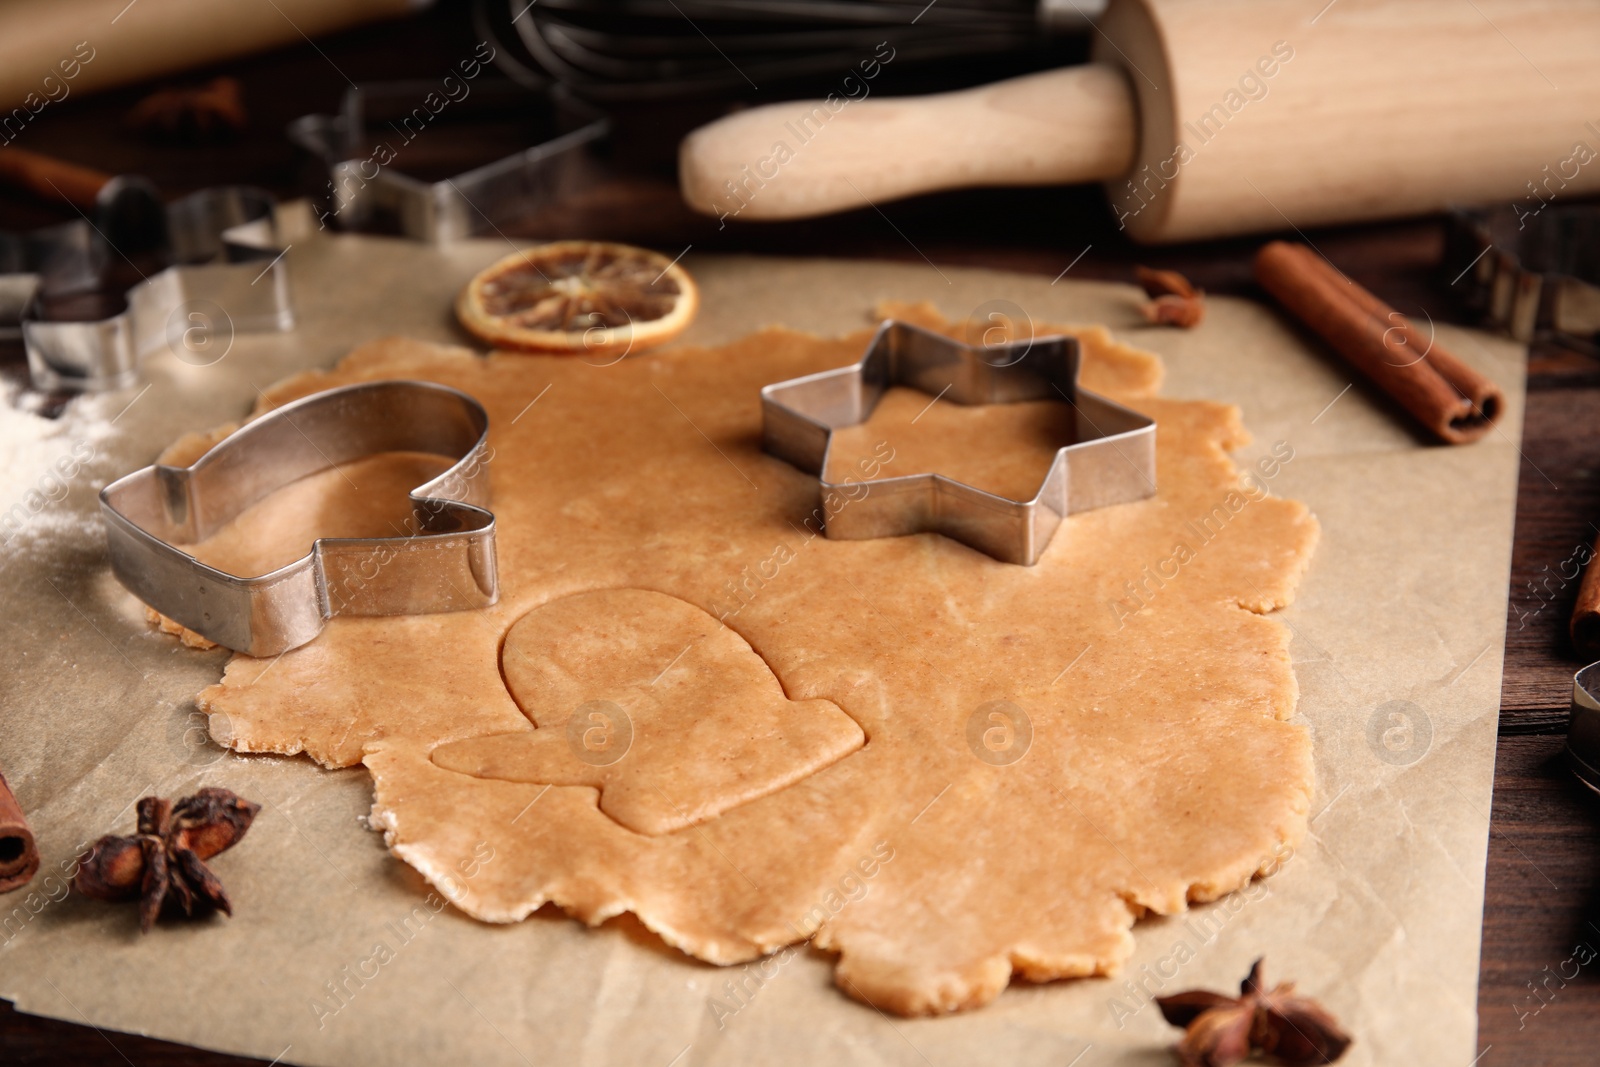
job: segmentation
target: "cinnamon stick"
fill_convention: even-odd
[[[0,773],[0,894],[21,887],[31,880],[40,865],[40,859],[33,836],[18,802],[5,781],[4,776]]]
[[[1569,625],[1569,633],[1573,646],[1582,656],[1591,661],[1600,660],[1600,560],[1592,555],[1585,569]],[[1596,550],[1600,552],[1600,540],[1596,541]]]
[[[1504,396],[1497,386],[1454,356],[1373,294],[1346,278],[1308,246],[1274,241],[1261,249],[1255,260],[1256,278],[1281,304],[1340,353],[1354,367],[1395,400],[1441,441],[1452,444],[1468,443],[1485,435],[1504,410]]]
[[[96,197],[112,176],[98,170],[27,150],[8,146],[0,148],[0,185],[27,192],[47,201],[64,199],[82,211],[92,211],[96,205]]]

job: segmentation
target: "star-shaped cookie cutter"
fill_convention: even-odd
[[[334,615],[398,615],[477,609],[498,601],[494,515],[489,511],[488,416],[479,402],[456,389],[422,381],[387,380],[329,389],[276,408],[237,430],[188,467],[151,465],[109,484],[99,495],[112,569],[122,584],[149,606],[216,643],[253,656],[275,655],[311,641]],[[392,538],[319,538],[305,556],[262,576],[240,577],[207,565],[177,546],[197,544],[276,490],[299,479],[366,456],[386,452],[426,452],[457,460],[449,469],[411,492],[412,520]]]
[[[1036,564],[1064,517],[1072,513],[1147,498],[1155,493],[1155,421],[1077,386],[1080,350],[1073,337],[1052,336],[1006,344],[974,346],[893,319],[880,326],[859,363],[770,385],[761,390],[764,450],[820,479],[826,536],[836,539],[867,539],[936,531],[1009,564]],[[897,384],[966,406],[1048,399],[1069,403],[1075,417],[1074,442],[1059,449],[1037,493],[1029,500],[1012,500],[932,472],[841,485],[825,479],[833,430],[865,422],[887,389]]]

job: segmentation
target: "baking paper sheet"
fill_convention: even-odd
[[[79,401],[51,428],[0,410],[8,478],[29,525],[7,544],[0,580],[6,682],[0,690],[0,758],[46,855],[30,889],[0,897],[0,994],[24,1011],[298,1064],[872,1064],[1164,1064],[1177,1031],[1165,1025],[1149,996],[1199,986],[1230,990],[1262,953],[1271,979],[1292,979],[1325,1001],[1357,1038],[1347,1064],[1465,1064],[1473,1060],[1478,953],[1525,369],[1524,351],[1504,339],[1440,327],[1441,341],[1506,388],[1508,417],[1484,442],[1463,449],[1428,446],[1331,357],[1266,306],[1212,298],[1204,326],[1190,333],[1144,326],[1135,288],[950,267],[687,256],[704,296],[690,340],[717,343],[774,321],[829,335],[858,328],[876,299],[931,299],[952,319],[996,307],[1040,321],[1101,322],[1166,360],[1165,395],[1235,401],[1255,436],[1242,464],[1286,441],[1295,451],[1270,490],[1308,503],[1322,521],[1322,540],[1287,621],[1301,693],[1298,716],[1313,732],[1318,777],[1310,837],[1273,878],[1185,915],[1139,923],[1136,954],[1118,978],[1015,985],[987,1009],[929,1021],[888,1018],[835,990],[828,956],[804,949],[745,967],[717,969],[671,951],[627,915],[592,931],[548,909],[515,926],[484,926],[453,911],[366,828],[371,782],[363,769],[326,772],[303,758],[238,757],[209,745],[191,697],[220,676],[226,651],[194,652],[155,632],[107,570],[93,496],[104,482],[149,462],[175,436],[241,417],[268,383],[303,369],[327,367],[359,342],[391,332],[462,343],[449,308],[461,283],[507,250],[504,241],[475,241],[440,249],[395,240],[298,234],[288,254],[300,325],[289,334],[234,336],[216,363],[161,354],[146,365],[146,387]],[[235,901],[237,916],[138,933],[135,911],[64,896],[72,856],[105,831],[129,832],[138,796],[184,794],[213,783],[264,803],[247,840],[214,863]],[[41,467],[66,453],[83,459],[60,491]]]

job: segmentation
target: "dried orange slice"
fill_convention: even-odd
[[[680,265],[653,251],[621,244],[579,240],[555,242],[512,253],[475,276],[462,291],[455,310],[463,326],[482,341],[498,347],[542,352],[618,356],[656,346],[677,337],[693,319],[698,307],[698,290],[692,278]]]

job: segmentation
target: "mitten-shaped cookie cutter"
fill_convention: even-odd
[[[828,538],[864,539],[930,532],[943,534],[1009,564],[1036,564],[1063,519],[1071,513],[1142,499],[1155,494],[1155,421],[1077,386],[1080,350],[1073,337],[1052,336],[1006,344],[974,346],[891,319],[878,329],[860,362],[766,386],[761,390],[764,450],[820,479]],[[1051,399],[1069,403],[1075,420],[1073,442],[1060,448],[1033,498],[1015,501],[931,472],[840,485],[825,478],[833,430],[865,422],[887,389],[896,384],[965,406]]]
[[[494,516],[489,510],[488,415],[475,399],[455,389],[422,381],[392,380],[351,385],[314,394],[265,413],[223,440],[189,467],[152,465],[111,483],[99,494],[113,572],[125,587],[154,609],[214,642],[253,656],[274,655],[307,643],[336,615],[399,615],[475,609],[493,605],[498,598]],[[306,555],[268,574],[244,578],[209,566],[178,547],[202,541],[252,505],[295,480],[373,454],[400,451],[432,453],[457,460],[447,471],[410,492],[413,517],[398,537],[320,538]]]

